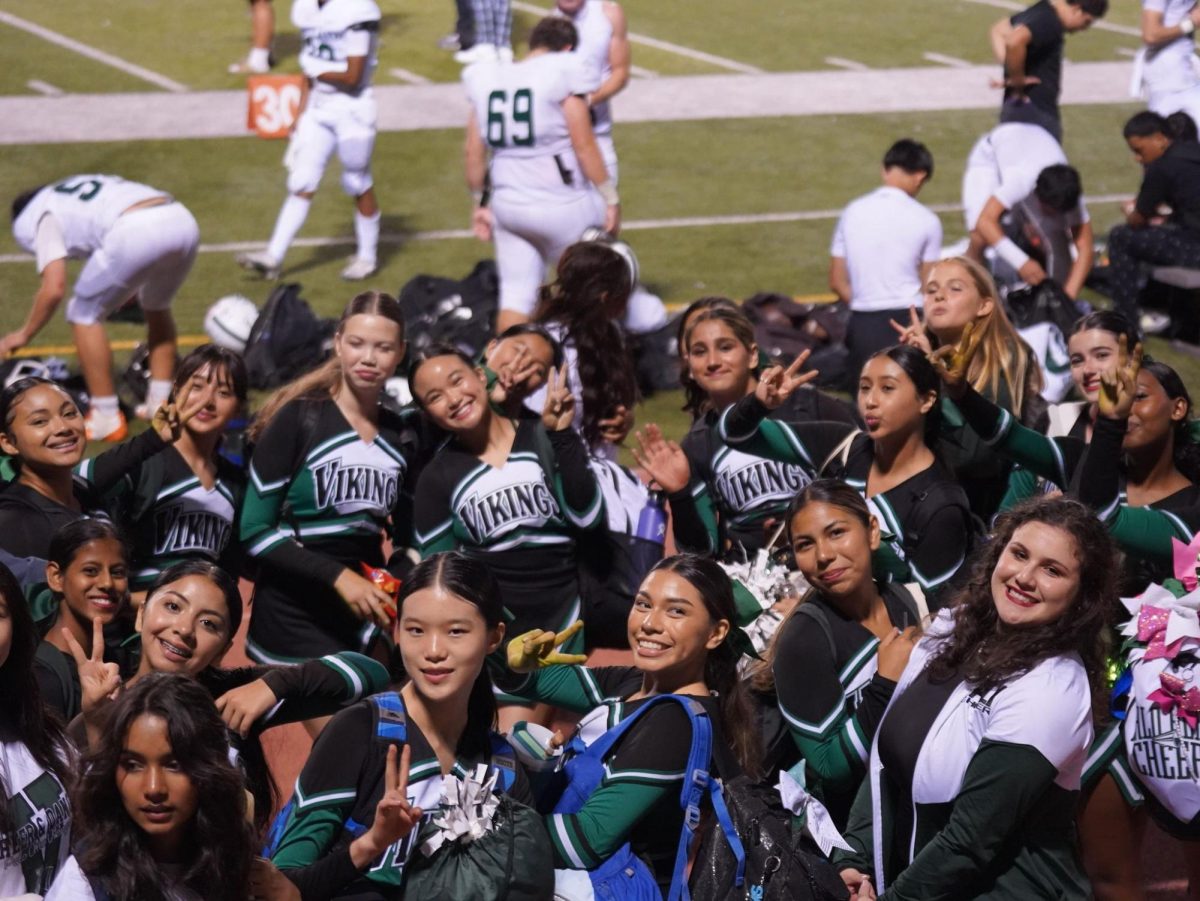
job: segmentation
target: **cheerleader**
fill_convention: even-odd
[[[413,398],[432,423],[450,436],[424,471],[416,490],[414,520],[421,557],[457,548],[486,563],[497,580],[513,620],[509,627],[522,633],[544,622],[563,630],[578,617],[580,606],[574,529],[592,529],[604,520],[600,490],[588,465],[585,445],[572,424],[576,410],[563,368],[551,373],[541,421],[523,416],[514,420],[495,411],[489,402],[484,372],[456,349],[434,347],[421,354],[408,373]]]
[[[811,480],[804,466],[746,453],[723,442],[716,425],[722,413],[738,401],[755,392],[763,369],[751,322],[735,304],[711,297],[693,311],[681,339],[686,407],[699,414],[680,446],[682,456],[665,444],[656,425],[638,435],[639,446],[633,456],[666,492],[673,513],[672,528],[678,549],[733,558],[753,557],[757,550],[766,546],[790,499]],[[813,388],[803,387],[793,392],[784,404],[769,413],[771,419],[854,424],[853,415],[846,406]]]
[[[82,464],[87,442],[83,416],[72,397],[53,381],[36,376],[17,380],[0,391],[0,451],[13,458],[18,477],[0,490],[0,548],[15,558],[46,558],[52,536],[65,524],[104,511],[103,495],[128,473],[181,437],[185,426],[210,402],[211,386],[191,391],[157,410],[150,429]]]
[[[754,391],[724,411],[716,426],[722,441],[741,452],[800,466],[812,477],[841,477],[864,496],[881,529],[881,544],[874,563],[880,576],[897,581],[918,583],[934,608],[939,594],[963,564],[971,543],[973,522],[965,495],[934,454],[940,417],[938,380],[933,368],[917,349],[898,345],[872,356],[862,370],[858,390],[858,411],[866,426],[864,432],[845,422],[786,422],[769,418],[769,413],[782,407],[798,388],[815,378],[816,372],[799,374],[807,355],[803,352],[787,370],[774,366],[761,376]]]
[[[94,624],[98,622],[114,639],[123,640],[132,633],[132,617],[127,615],[129,576],[128,550],[113,526],[104,520],[84,519],[65,525],[55,536],[50,545],[46,576],[57,612],[44,638],[38,645],[34,666],[44,704],[67,723],[81,712],[81,690],[79,674],[66,634],[90,656],[95,651],[105,654],[105,637],[102,632],[101,649],[93,648]]]
[[[213,344],[202,345],[188,354],[178,365],[168,404],[186,396],[204,396],[207,402],[183,425],[178,440],[128,472],[106,500],[124,534],[130,536],[132,559],[130,582],[135,602],[140,602],[146,589],[164,569],[181,560],[196,558],[214,561],[233,574],[239,572],[241,561],[235,521],[245,490],[245,475],[219,453],[222,436],[232,420],[244,409],[248,387],[246,368],[240,355]],[[85,478],[91,473],[92,461],[85,461],[80,469]]]
[[[403,314],[397,301],[387,294],[364,292],[349,302],[336,329],[333,357],[321,367],[277,391],[260,412],[249,434],[255,443],[239,534],[246,553],[259,563],[246,654],[260,663],[290,663],[344,650],[383,654],[379,645],[391,623],[392,596],[363,574],[361,566],[384,567],[381,532],[388,527],[395,547],[390,567],[399,571],[408,567],[404,551],[411,543],[411,522],[406,484],[421,444],[415,423],[380,406],[384,386],[405,353]]]
[[[1092,730],[1092,703],[1103,695],[1104,627],[1115,593],[1115,549],[1100,523],[1078,502],[1062,499],[1037,500],[1003,515],[954,607],[942,611],[914,650],[875,736],[867,777],[852,810],[846,838],[853,850],[834,853],[845,883],[861,899],[879,895],[886,899],[1090,898],[1090,888],[1077,854],[1074,818]]]
[[[74,760],[58,719],[47,714],[42,704],[33,664],[38,641],[36,630],[14,575],[0,564],[0,723],[5,733],[0,745],[0,842],[4,850],[0,857],[0,897],[13,898],[45,895],[69,859],[72,834],[72,809],[65,786],[71,783]]]
[[[660,561],[641,585],[627,621],[628,645],[634,656],[634,666],[591,668],[579,665],[584,658],[557,652],[570,634],[536,631],[517,636],[508,645],[508,663],[514,674],[503,677],[506,691],[583,714],[576,735],[584,745],[590,745],[657,695],[673,694],[695,699],[704,710],[713,726],[712,755],[707,771],[727,781],[743,772],[757,776],[759,752],[746,689],[736,669],[741,654],[733,640],[737,614],[731,581],[717,562],[683,553]],[[577,812],[546,817],[557,868],[566,871],[594,870],[628,841],[634,854],[647,863],[665,896],[675,868],[683,815],[679,800],[692,742],[689,716],[678,704],[658,704],[630,727],[606,757],[603,780]],[[570,873],[559,873],[559,882],[572,881]]]
[[[482,764],[511,772],[512,779],[498,778],[498,788],[524,804],[531,801],[530,787],[505,740],[491,730],[496,718],[496,702],[484,659],[499,647],[505,632],[502,598],[487,566],[460,553],[444,553],[422,560],[405,581],[398,601],[397,644],[407,679],[401,690],[364,701],[337,714],[321,734],[297,781],[296,801],[288,810],[282,834],[271,861],[299,887],[304,898],[401,899],[406,865],[415,851],[418,828],[424,816],[433,814],[442,796],[443,777],[449,774],[464,778]]]
[[[968,377],[975,390],[1024,421],[1033,421],[1040,411],[1041,376],[1039,366],[1005,314],[994,281],[985,268],[966,257],[955,257],[935,263],[926,280],[922,323],[913,307],[907,328],[893,322],[902,342],[925,352],[957,343],[969,323],[979,336],[979,353],[972,361]],[[958,416],[953,404],[946,402],[937,450],[968,494],[972,511],[989,518],[1003,498],[1011,463],[990,449],[975,431]]]
[[[246,816],[246,798],[240,774],[228,758],[224,725],[204,690],[188,678],[163,674],[150,677],[128,691],[113,705],[109,729],[86,757],[76,795],[81,837],[78,856],[70,858],[46,901],[107,901],[111,899],[158,898],[168,901],[244,901],[249,895],[250,873],[255,853],[255,837]]]
[[[864,775],[868,753],[877,728],[919,634],[920,612],[912,594],[900,584],[875,582],[870,560],[880,541],[880,528],[860,494],[848,485],[832,480],[818,480],[804,487],[792,501],[786,514],[788,540],[797,568],[813,588],[778,629],[767,654],[767,664],[755,675],[755,689],[773,689],[785,725],[804,764],[808,790],[824,803],[838,827],[844,829],[851,804]],[[795,753],[784,760],[790,766],[797,760]]]

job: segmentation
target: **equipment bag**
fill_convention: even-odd
[[[301,285],[294,283],[278,285],[268,298],[248,338],[244,358],[250,387],[260,390],[275,388],[314,368],[326,358],[329,350],[327,344],[336,326],[334,320],[323,320],[317,317],[307,302],[300,297]]]
[[[616,744],[647,711],[661,703],[679,703],[687,713],[691,727],[692,740],[680,801],[684,815],[668,897],[668,901],[685,901],[690,898],[686,876],[689,851],[695,831],[700,822],[701,803],[705,794],[709,795],[725,838],[736,861],[735,875],[740,885],[744,852],[725,806],[720,781],[710,777],[708,770],[712,752],[712,727],[706,711],[696,699],[675,695],[659,695],[650,698],[632,714],[587,746],[576,736],[568,746],[569,758],[565,765],[568,783],[554,810],[555,814],[578,813],[604,779],[606,758]],[[588,874],[595,899],[627,899],[631,901],[663,901],[653,873],[626,843],[598,868]]]
[[[726,783],[724,790],[731,826],[741,838],[745,856],[743,860],[736,859],[714,829],[704,836],[693,865],[692,887],[696,897],[716,901],[843,901],[848,893],[836,868],[817,851],[805,847],[806,841],[792,829],[792,814],[780,804],[778,791],[740,776]]]
[[[404,315],[409,361],[420,351],[434,344],[451,344],[473,358],[482,351],[494,333],[494,321],[498,309],[499,279],[495,263],[491,260],[483,260],[476,264],[471,273],[462,280],[426,275],[416,275],[400,289],[398,299]]]

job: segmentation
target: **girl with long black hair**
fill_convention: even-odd
[[[412,543],[408,485],[422,440],[412,422],[380,405],[384,387],[405,354],[404,317],[398,302],[391,295],[370,291],[355,296],[344,309],[334,339],[334,355],[328,362],[275,392],[259,414],[249,434],[255,445],[239,533],[246,552],[259,563],[247,649],[248,656],[261,663],[293,663],[345,650],[382,655],[380,643],[390,628],[392,597],[362,573],[361,566],[384,567],[381,533],[388,528],[395,546],[390,563],[398,575],[409,566],[404,550]]]
[[[920,611],[911,593],[899,583],[875,581],[870,560],[880,541],[880,525],[857,490],[842,482],[823,478],[807,485],[793,498],[786,515],[788,541],[798,570],[812,588],[779,627],[752,681],[757,690],[773,689],[781,715],[796,751],[782,760],[787,766],[803,758],[808,789],[825,804],[837,826],[844,829],[852,801],[865,773],[868,752],[879,723],[919,635]]]
[[[0,896],[44,895],[62,870],[71,850],[72,810],[66,791],[74,762],[59,721],[43,707],[33,664],[39,638],[16,579],[7,568],[0,564],[0,733],[0,754]]]
[[[151,901],[246,901],[255,839],[246,811],[246,795],[241,775],[228,758],[224,724],[203,687],[181,675],[155,674],[140,681],[114,702],[105,734],[84,758],[81,778],[74,795],[79,825],[78,855],[70,860],[46,901]]]
[[[634,456],[664,490],[671,505],[673,532],[678,549],[733,558],[751,557],[769,541],[771,531],[782,518],[791,497],[812,479],[805,467],[745,452],[722,441],[717,426],[720,415],[736,402],[755,392],[763,369],[751,322],[733,302],[719,303],[711,297],[693,311],[682,335],[683,379],[688,408],[700,413],[679,446],[682,456],[661,438],[661,430],[651,424],[639,438]],[[794,391],[783,405],[769,413],[771,419],[854,424],[853,414],[844,404],[807,385]]]
[[[1084,505],[1069,499],[1041,499],[1004,513],[953,607],[942,611],[914,650],[876,733],[867,777],[854,804],[846,837],[853,851],[834,853],[846,885],[860,898],[946,898],[1089,898],[1091,891],[1078,856],[1074,819],[1092,731],[1093,705],[1103,703],[1104,629],[1116,592],[1116,553],[1103,527]]]
[[[400,691],[362,701],[336,715],[319,737],[297,781],[296,793],[271,861],[299,887],[305,898],[343,897],[393,899],[403,898],[405,866],[414,852],[419,824],[438,807],[444,775],[467,776],[479,765],[512,767],[513,757],[502,737],[493,732],[497,707],[485,661],[505,636],[504,611],[498,586],[485,565],[458,552],[434,554],[417,565],[405,581],[399,597],[396,641],[404,668]],[[530,802],[529,784],[518,766],[506,792],[520,802]]]
[[[594,668],[582,666],[582,657],[556,652],[570,634],[536,630],[517,636],[508,645],[508,663],[515,674],[503,677],[503,687],[510,693],[584,714],[576,734],[588,746],[656,695],[673,694],[696,699],[713,723],[713,758],[708,771],[727,780],[742,772],[758,775],[758,743],[746,691],[736,667],[741,653],[729,639],[738,619],[731,581],[719,564],[705,557],[682,553],[660,561],[642,583],[627,620],[628,641],[635,665]],[[585,871],[596,868],[625,843],[650,866],[661,888],[671,883],[681,825],[680,786],[687,773],[692,729],[687,713],[674,704],[659,704],[631,726],[605,760],[605,777],[580,810],[572,814],[554,814],[546,818],[558,869]]]

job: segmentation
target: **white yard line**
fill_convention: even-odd
[[[960,58],[933,52],[925,52],[922,57],[928,61],[954,68],[970,68],[973,64],[966,60]]]
[[[655,71],[631,64],[630,67],[630,72],[632,76],[644,78],[653,78],[658,77],[659,73]]]
[[[851,71],[869,71],[869,66],[857,61],[839,57],[830,56],[823,59],[826,64],[834,67]]]
[[[62,96],[65,92],[61,89],[44,81],[35,79],[27,80],[27,87],[36,92],[45,96],[55,97]]]
[[[702,228],[835,220],[841,215],[842,209],[811,210],[634,220],[622,223],[622,230],[631,232],[683,228]],[[473,238],[473,232],[468,229],[427,230],[410,234],[381,234],[380,242],[393,245],[421,241],[463,240]],[[229,254],[263,249],[266,243],[260,242],[229,242],[200,244],[199,253]],[[354,236],[298,238],[292,246],[313,248],[352,246],[355,242]],[[1130,194],[1110,194],[1084,197],[1087,203],[1099,205],[1132,199]],[[0,254],[0,264],[27,264],[33,261],[31,254]],[[954,213],[963,210],[960,204],[934,204],[927,207],[936,213]]]
[[[1140,30],[1132,27],[1119,25],[1101,19],[1093,23],[1091,28],[1141,38]],[[965,0],[969,2],[1016,12],[1028,8],[1032,3],[1021,3],[1014,0]]]
[[[182,93],[188,90],[186,86],[167,77],[77,41],[59,33],[6,12],[0,10],[0,21],[44,40],[121,71],[171,92]]]
[[[408,84],[417,85],[426,85],[432,83],[430,79],[406,69],[397,67],[393,67],[389,71],[392,76]]]
[[[637,33],[629,32],[628,39],[632,43],[650,47],[729,70],[746,74],[758,74],[764,72],[761,68],[750,65]],[[549,15],[552,9],[516,0],[511,3],[512,8],[542,16]]]

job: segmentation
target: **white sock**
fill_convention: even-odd
[[[281,263],[290,245],[306,219],[312,200],[290,193],[280,210],[268,247],[267,252],[277,265]]]
[[[364,260],[375,264],[377,257],[377,248],[380,230],[381,214],[378,210],[374,216],[365,216],[356,210],[354,219],[355,231],[357,243],[357,259]]]
[[[118,396],[113,396],[91,397],[89,406],[99,414],[105,416],[114,417],[120,413]]]
[[[150,379],[146,397],[146,403],[152,412],[168,400],[172,385],[172,380],[166,380]]]
[[[269,67],[269,62],[270,52],[269,48],[264,48],[252,47],[249,52],[248,59],[248,63],[250,67],[258,69],[265,69]]]

